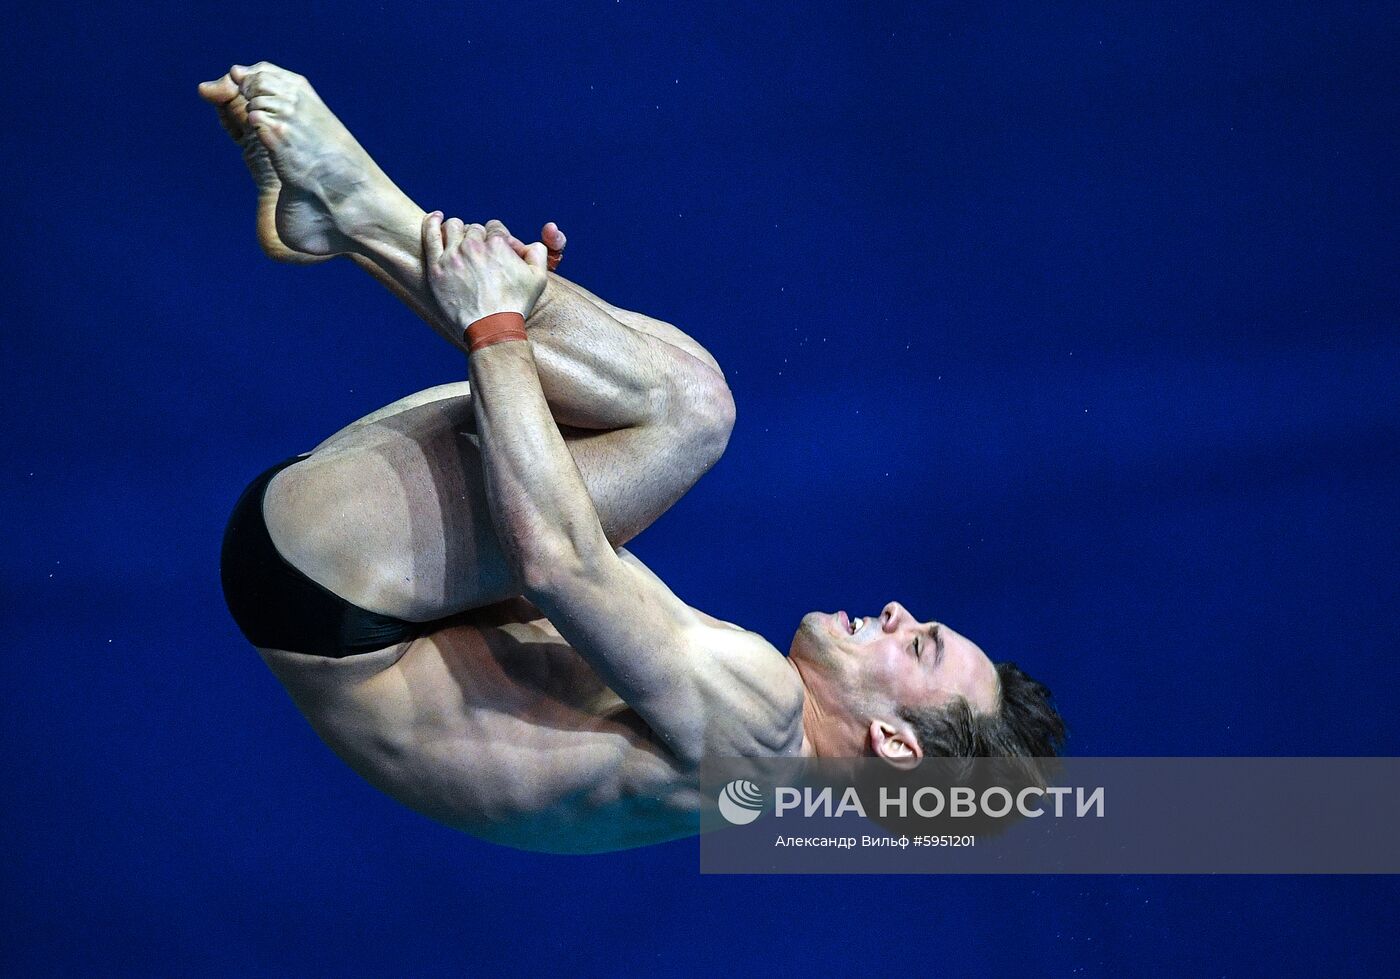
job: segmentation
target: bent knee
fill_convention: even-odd
[[[715,464],[725,451],[736,419],[736,406],[731,392],[723,377],[716,372],[705,368],[699,368],[689,373],[681,387],[672,421],[707,470]]]

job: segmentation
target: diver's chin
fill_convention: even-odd
[[[831,663],[834,659],[835,650],[828,623],[831,616],[814,611],[803,618],[793,638],[789,652],[790,658],[813,664]]]

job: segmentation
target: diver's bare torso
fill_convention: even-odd
[[[584,852],[643,845],[694,833],[700,804],[691,778],[700,757],[792,755],[803,751],[803,684],[785,658],[762,638],[691,609],[622,547],[687,492],[722,455],[734,423],[733,397],[713,356],[672,324],[618,308],[554,273],[566,239],[552,221],[528,247],[496,220],[477,225],[426,213],[391,182],[303,77],[268,63],[237,67],[199,89],[241,148],[259,191],[259,242],[271,257],[302,264],[345,255],[376,278],[469,359],[471,379],[404,398],[344,429],[266,484],[262,505],[266,534],[281,561],[360,611],[436,627],[408,643],[338,658],[261,647],[261,653],[320,736],[371,784],[433,818],[490,840],[529,849]],[[295,609],[270,612],[244,570],[233,573],[244,612],[264,642],[296,644]],[[467,342],[472,324],[502,313],[519,315],[529,335],[502,334],[485,346]]]
[[[429,817],[487,840],[524,849],[558,852],[594,852],[648,845],[697,833],[700,801],[689,766],[681,764],[530,603],[517,599],[463,615],[428,635],[394,647],[340,659],[263,649],[261,654],[317,732],[338,755],[371,784]],[[720,659],[752,660],[758,689],[736,691],[744,701],[729,712],[740,724],[715,724],[715,754],[794,754],[801,750],[801,692],[779,653],[756,635],[705,615],[705,621],[733,637]]]

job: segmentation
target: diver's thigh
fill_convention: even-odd
[[[331,447],[344,436],[364,426],[402,413],[411,409],[441,401],[455,401],[452,414],[461,420],[462,425],[473,426],[470,382],[458,381],[438,385],[412,393],[360,418],[339,430],[315,447],[315,451]]]
[[[357,423],[324,443],[305,460],[279,473],[268,487],[264,508],[270,533],[280,553],[301,571],[346,600],[375,612],[415,621],[431,621],[502,600],[517,591],[496,539],[486,498],[469,397],[451,396],[426,401]]]
[[[722,376],[722,371],[714,357],[697,341],[672,324],[641,313],[618,307],[597,296],[578,284],[564,279],[565,286],[598,306],[629,328],[680,349]]]

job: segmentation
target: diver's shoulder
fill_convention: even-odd
[[[783,654],[758,633],[716,620],[709,642],[714,669],[710,670],[710,691],[706,699],[721,711],[720,727],[730,728],[731,747],[743,755],[787,754],[800,748],[802,737],[802,712],[804,692],[796,672]]]

